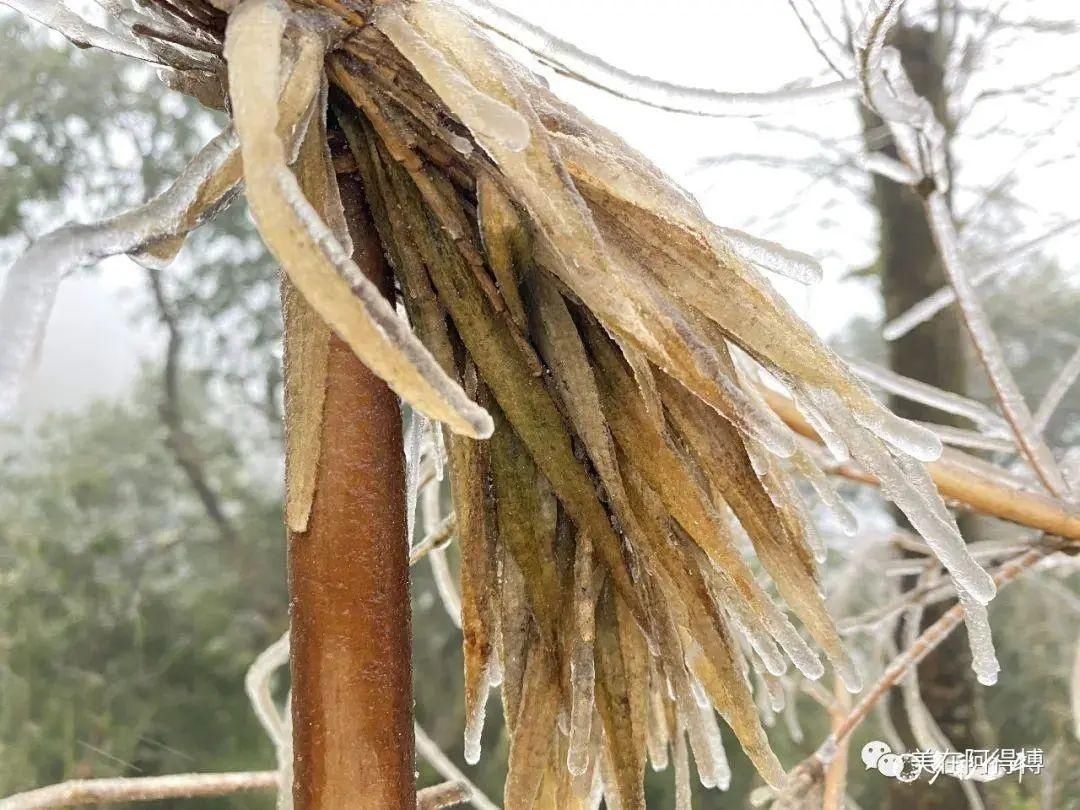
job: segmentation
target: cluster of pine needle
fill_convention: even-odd
[[[811,679],[823,674],[819,650],[851,690],[860,678],[825,607],[816,569],[822,558],[800,491],[805,481],[850,522],[814,457],[769,409],[758,392],[763,370],[785,387],[837,455],[849,455],[874,474],[942,558],[977,623],[993,584],[971,559],[921,463],[940,450],[932,436],[884,411],[688,197],[638,152],[552,95],[542,80],[508,59],[471,20],[447,4],[425,0],[374,5],[360,0],[151,1],[142,5],[157,23],[132,29],[167,70],[170,83],[230,112],[232,126],[197,157],[181,201],[123,251],[167,260],[188,232],[225,203],[242,181],[257,227],[284,269],[288,412],[288,524],[299,532],[307,523],[318,459],[313,457],[330,328],[419,413],[443,423],[460,548],[468,759],[476,758],[488,689],[500,685],[511,743],[504,804],[511,809],[594,807],[602,792],[611,807],[642,808],[644,768],[674,763],[681,802],[688,802],[688,745],[704,785],[724,787],[729,779],[718,714],[769,785],[779,786],[785,775],[763,731],[747,676],[752,666],[773,685],[790,660]],[[393,271],[408,323],[351,262],[347,216],[356,204],[367,207]],[[778,597],[746,558],[749,547]]]

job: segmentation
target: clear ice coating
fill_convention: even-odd
[[[690,779],[689,756],[684,730],[681,721],[677,721],[673,748],[675,789],[676,799],[675,806],[676,810],[692,810],[692,792]]]
[[[854,408],[851,412],[857,422],[903,453],[917,460],[927,462],[937,460],[941,455],[943,448],[941,440],[930,430],[916,423],[897,416],[886,408],[871,400],[872,405],[866,409]]]
[[[784,108],[794,102],[816,102],[853,95],[855,82],[843,80],[817,86],[789,87],[770,92],[725,92],[704,88],[683,86],[631,73],[616,67],[535,25],[484,0],[457,0],[456,4],[473,18],[534,53],[544,62],[554,65],[563,72],[622,97],[662,109],[706,116],[754,116],[768,114]]]
[[[520,151],[528,147],[531,137],[529,124],[517,111],[480,91],[436,49],[430,46],[421,33],[416,30],[397,6],[386,5],[376,14],[375,24],[428,80],[437,86],[452,87],[455,104],[467,125],[482,130],[478,134],[498,140],[512,151]],[[433,81],[431,76],[437,76],[439,80]]]
[[[842,499],[831,481],[805,449],[801,448],[791,458],[791,462],[795,470],[805,479],[809,482],[821,500],[829,509],[847,536],[854,536],[858,530],[858,522],[854,513]]]
[[[747,260],[759,266],[804,284],[812,284],[822,281],[822,269],[820,263],[813,257],[808,254],[790,249],[772,241],[753,236],[737,229],[727,228],[717,228],[718,232],[723,236],[735,251]]]
[[[589,759],[594,709],[594,689],[595,673],[591,649],[589,645],[579,643],[574,651],[571,663],[571,709],[567,758],[567,767],[570,773],[577,776],[586,772]]]
[[[983,685],[990,686],[996,683],[1001,668],[997,659],[986,607],[961,589],[960,600],[972,655],[972,668],[975,672],[978,680]]]
[[[0,298],[0,416],[8,415],[16,406],[20,389],[29,371],[37,347],[44,333],[60,282],[67,273],[75,268],[110,256],[133,252],[151,242],[176,234],[185,215],[194,206],[205,183],[222,167],[238,145],[235,135],[229,127],[202,149],[174,182],[158,196],[143,205],[95,224],[71,224],[45,235],[33,243],[8,271]]]
[[[858,462],[878,479],[883,493],[904,513],[914,528],[918,531],[953,578],[959,589],[965,590],[981,603],[987,603],[995,593],[994,581],[970,554],[953,520],[924,467],[903,452],[892,452],[872,430],[855,420],[834,392],[800,385],[800,390],[828,420]]]
[[[411,545],[414,537],[415,523],[422,457],[423,440],[428,429],[427,418],[417,412],[411,410],[405,441],[406,492],[407,542]]]
[[[933,408],[969,419],[985,432],[997,435],[1010,435],[1010,430],[1004,419],[981,402],[956,394],[898,374],[888,369],[860,360],[849,360],[848,365],[855,374],[864,380],[890,393]]]
[[[79,48],[96,47],[118,54],[157,64],[161,61],[136,42],[121,37],[105,29],[93,25],[74,12],[64,3],[57,0],[0,0],[21,14],[42,24],[61,34]]]

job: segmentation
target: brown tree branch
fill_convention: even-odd
[[[909,671],[932,651],[959,625],[963,618],[963,607],[958,603],[925,630],[912,645],[903,651],[888,665],[879,679],[863,695],[859,701],[843,720],[834,726],[832,732],[815,754],[820,760],[829,761],[834,754],[837,746],[842,744],[866,717],[877,701]],[[1008,584],[1053,552],[1056,548],[1039,546],[1022,553],[1003,565],[994,575],[995,584],[1000,588]]]
[[[297,810],[412,810],[416,805],[412,710],[411,635],[405,505],[405,478],[400,410],[395,394],[357,359],[347,344],[333,334],[330,340],[315,491],[307,531],[289,533],[289,569],[294,777],[293,801]],[[388,292],[389,280],[381,250],[355,182],[342,177],[341,188],[355,250],[353,258],[366,275]]]
[[[119,802],[152,801],[174,798],[193,798],[223,796],[240,792],[277,789],[278,777],[275,771],[227,773],[195,773],[148,777],[85,779],[72,780],[16,794],[0,800],[0,810],[48,810],[52,808],[107,804]]]
[[[163,373],[163,396],[159,406],[159,412],[168,434],[166,443],[197,496],[208,516],[217,528],[222,540],[232,545],[237,541],[237,532],[225,513],[217,493],[210,484],[194,438],[185,426],[181,403],[180,382],[180,359],[183,343],[183,336],[177,315],[163,288],[159,274],[155,270],[147,269],[147,278],[160,319],[168,334]]]
[[[927,465],[931,477],[943,496],[963,504],[976,511],[1072,540],[1080,540],[1080,511],[1065,502],[1033,491],[1017,489],[978,471],[975,460],[969,465],[962,462],[970,456],[955,450],[947,450],[940,459]],[[808,422],[804,419],[790,399],[774,391],[762,389],[763,394],[775,412],[795,431],[816,441],[821,440]],[[846,478],[876,485],[876,481],[870,474],[851,464],[841,464],[833,470]]]

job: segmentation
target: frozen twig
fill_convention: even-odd
[[[272,696],[272,677],[279,668],[289,663],[290,636],[287,630],[281,637],[256,657],[245,676],[245,688],[255,714],[274,746],[280,784],[277,804],[278,810],[289,810],[292,805],[292,763],[293,755],[290,718],[279,710]]]
[[[997,414],[980,402],[963,396],[899,374],[889,369],[861,360],[848,360],[848,365],[859,377],[891,394],[952,414],[965,417],[977,425],[982,431],[997,435],[1009,435],[1008,424]]]
[[[855,73],[851,56],[844,44],[833,33],[814,0],[787,0],[789,4],[814,47],[835,73],[842,79],[850,78]]]
[[[49,810],[53,808],[162,800],[174,798],[194,798],[223,796],[243,792],[276,789],[279,775],[274,771],[225,773],[194,773],[149,777],[87,779],[72,780],[10,796],[0,800],[0,810]]]
[[[947,275],[956,294],[963,320],[1000,403],[1003,411],[1015,434],[1019,447],[1049,491],[1057,497],[1067,492],[1068,488],[1050,450],[1045,443],[1022,394],[1005,361],[1001,348],[960,258],[954,224],[945,199],[940,192],[935,191],[926,198],[927,217]]]
[[[91,24],[67,7],[66,3],[55,0],[0,0],[18,12],[58,32],[79,48],[95,47],[118,54],[157,64],[160,64],[160,60],[136,42],[118,36],[107,30]]]
[[[668,111],[715,117],[739,116],[746,117],[764,115],[785,109],[792,102],[814,102],[853,95],[856,83],[845,79],[818,86],[782,88],[772,92],[726,92],[704,88],[684,86],[634,74],[614,66],[533,24],[484,0],[457,0],[458,5],[477,21],[525,48],[558,71],[623,98]]]
[[[885,0],[873,3],[854,39],[856,58],[864,102],[888,124],[903,162],[922,175],[916,188],[923,200],[927,221],[947,276],[959,302],[962,319],[1020,449],[1050,493],[1060,497],[1069,490],[1033,419],[1031,413],[1010,371],[960,255],[957,233],[944,193],[949,180],[945,166],[945,133],[929,102],[916,94],[900,60],[899,52],[883,45],[889,30],[896,23],[903,0]]]
[[[1069,390],[1080,376],[1080,346],[1078,346],[1047,390],[1034,415],[1034,426],[1040,433],[1044,431],[1057,408]]]
[[[931,478],[942,495],[980,512],[1019,524],[1071,539],[1080,539],[1080,517],[1073,506],[1060,500],[1016,485],[996,474],[996,467],[976,464],[977,460],[958,451],[948,451],[937,461],[928,463],[927,468]],[[788,398],[763,388],[762,395],[783,420],[798,433],[820,442],[820,437]],[[833,467],[831,471],[862,483],[877,484],[876,478],[850,462]]]
[[[946,286],[939,289],[884,325],[882,332],[883,338],[888,341],[896,340],[935,315],[957,299],[952,286]],[[993,260],[971,273],[971,284],[976,287],[1015,265],[1016,261],[1048,240],[1080,225],[1080,219],[1073,219],[1060,224],[1040,235],[1008,249]]]
[[[472,789],[468,784],[458,781],[451,781],[419,790],[417,796],[417,810],[439,810],[443,808],[465,803],[469,801],[473,794]]]
[[[461,628],[461,597],[451,571],[443,542],[434,542],[426,554],[430,563],[437,592],[447,614],[457,627]],[[456,531],[456,512],[440,519],[441,505],[439,487],[436,482],[425,487],[421,493],[422,526],[425,533],[425,540],[416,546],[410,554],[410,564],[421,556],[418,552],[426,544],[427,538],[438,537],[443,533],[444,524],[453,516],[453,526],[449,529],[450,533]]]
[[[818,758],[826,762],[838,743],[843,742],[866,717],[875,704],[912,668],[916,665],[941,643],[963,619],[963,607],[958,603],[926,629],[918,638],[890,663],[876,683],[872,685],[842,722],[838,724],[816,752]],[[1055,550],[1051,546],[1030,549],[1003,565],[994,576],[995,583],[999,588],[1011,582]]]
[[[457,527],[455,513],[451,512],[441,520],[435,528],[427,532],[424,538],[411,547],[409,562],[413,566],[431,552],[445,548],[452,538]]]
[[[449,780],[467,785],[471,792],[469,800],[477,810],[499,810],[498,806],[473,784],[428,735],[419,724],[414,723],[414,733],[417,751],[439,774]]]

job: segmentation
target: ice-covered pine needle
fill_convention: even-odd
[[[855,522],[810,455],[758,395],[756,380],[763,370],[785,387],[837,456],[854,458],[875,475],[957,582],[975,634],[980,674],[989,681],[993,665],[983,606],[993,595],[993,582],[972,558],[922,465],[942,450],[937,436],[886,411],[773,290],[756,265],[810,280],[818,271],[811,257],[713,225],[691,198],[613,133],[587,120],[494,46],[475,21],[443,2],[232,0],[167,2],[145,0],[136,16],[168,22],[169,47],[126,13],[117,20],[145,50],[174,69],[177,86],[208,87],[191,64],[228,78],[232,124],[161,197],[128,215],[55,233],[15,265],[0,303],[0,387],[8,393],[25,369],[60,275],[68,267],[120,252],[166,262],[189,231],[221,208],[241,182],[263,238],[286,272],[288,525],[303,528],[311,505],[327,335],[334,329],[418,414],[410,448],[410,491],[419,487],[422,450],[447,461],[461,565],[454,583],[440,548],[430,551],[444,596],[464,635],[467,758],[477,758],[488,691],[500,686],[510,740],[507,808],[586,808],[606,795],[611,806],[642,808],[644,765],[674,766],[679,806],[689,806],[689,752],[705,785],[723,788],[730,778],[724,747],[736,740],[768,783],[779,786],[785,773],[769,745],[747,675],[752,667],[767,684],[793,664],[808,679],[822,676],[826,661],[852,690],[861,680],[826,609],[817,576],[823,556],[795,482],[810,482],[849,531]],[[408,320],[361,275],[351,260],[335,166],[357,173]],[[438,530],[438,492],[429,484],[422,499],[425,534]],[[743,534],[779,597],[775,600],[739,548]]]

